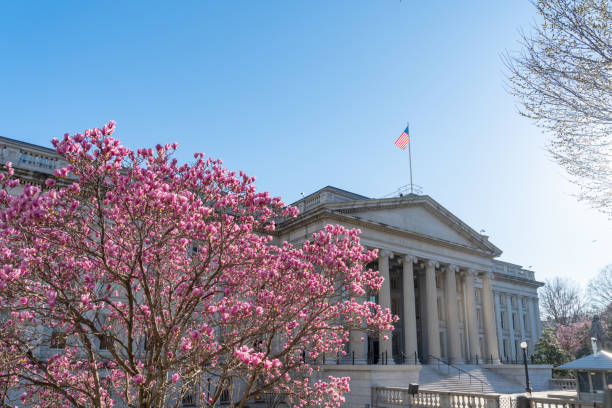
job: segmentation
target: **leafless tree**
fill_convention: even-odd
[[[578,197],[609,216],[612,216],[612,6],[609,0],[531,0],[543,20],[542,25],[534,26],[530,33],[521,33],[522,52],[516,53],[507,53],[504,59],[508,70],[509,87],[512,94],[518,97],[521,103],[519,110],[522,115],[535,120],[536,124],[553,135],[547,146],[552,156],[567,172],[570,179],[580,187]]]
[[[595,309],[601,312],[612,306],[612,264],[609,264],[601,270],[599,274],[594,279],[590,281],[587,290],[587,294]]]
[[[567,325],[579,321],[587,314],[587,310],[585,302],[581,293],[580,287],[573,282],[568,280],[557,277],[551,280],[546,280],[545,284],[539,291],[541,310],[542,315],[545,320],[555,324]]]

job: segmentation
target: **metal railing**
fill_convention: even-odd
[[[468,376],[471,385],[473,381],[480,385],[482,393],[484,393],[485,387],[489,388],[489,384],[482,380],[474,376],[467,371],[460,368],[454,365],[449,362],[445,361],[438,357],[429,354],[428,359],[432,359],[436,361],[438,366],[438,370],[440,370],[440,365],[442,364],[446,366],[448,375],[450,375],[451,368],[455,369],[458,373],[459,380],[461,377],[462,372],[466,376]]]

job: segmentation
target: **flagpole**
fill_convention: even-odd
[[[411,151],[411,147],[409,129],[409,122],[407,122],[408,133],[409,139],[408,145],[409,151],[409,160],[410,180],[410,193],[413,194],[413,177],[412,170]]]

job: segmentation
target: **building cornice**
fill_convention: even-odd
[[[525,278],[512,276],[497,272],[493,272],[495,281],[504,281],[515,284],[518,284],[531,287],[536,289],[545,285],[543,282],[538,281]]]

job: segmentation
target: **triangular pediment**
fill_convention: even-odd
[[[351,217],[375,224],[389,227],[396,230],[412,233],[480,251],[488,252],[496,256],[502,252],[488,241],[487,237],[478,233],[428,196],[414,196],[385,199],[373,199],[334,204],[328,205],[332,212],[340,214],[346,217]]]
[[[398,229],[412,232],[467,246],[473,246],[473,242],[460,233],[450,225],[435,214],[421,206],[410,206],[390,209],[377,209],[354,212],[351,215],[373,222],[390,226]]]
[[[410,194],[389,198],[373,199],[331,186],[327,186],[305,197],[293,204],[299,209],[300,215],[297,219],[287,220],[279,225],[280,230],[288,230],[308,222],[314,218],[323,217],[327,214],[333,214],[333,219],[340,223],[344,220],[350,223],[372,227],[379,230],[385,230],[391,233],[407,234],[416,238],[430,241],[436,241],[444,245],[452,245],[478,252],[488,257],[497,257],[503,252],[490,242],[487,236],[477,232],[429,196],[425,195]]]

